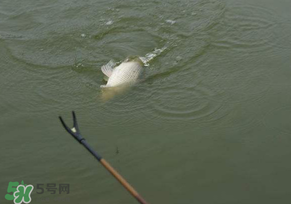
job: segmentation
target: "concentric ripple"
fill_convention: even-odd
[[[208,122],[216,120],[227,114],[227,107],[223,105],[224,100],[222,96],[223,91],[211,86],[204,81],[205,79],[202,72],[201,74],[199,70],[191,69],[193,70],[184,70],[169,76],[162,80],[153,84],[155,88],[152,91],[152,95],[150,103],[151,113],[159,118],[171,121],[192,121],[198,120],[201,122]]]
[[[279,17],[270,10],[258,7],[247,5],[236,4],[229,7],[225,13],[223,18],[217,29],[219,32],[215,33],[217,40],[213,44],[213,46],[223,49],[230,49],[247,52],[258,52],[272,49],[274,42],[278,42],[278,38],[283,37],[278,35],[278,30],[282,30],[279,25],[284,19]],[[289,36],[285,36],[285,38]]]
[[[282,133],[290,135],[291,133],[291,127],[290,123],[291,119],[291,106],[287,106],[283,107],[278,107],[266,113],[264,116],[263,122],[266,127],[271,128],[275,130],[279,133]]]
[[[263,68],[255,58],[251,61],[252,54],[279,48],[290,49],[290,21],[285,20],[270,10],[250,5],[230,4],[218,0],[178,1],[167,2],[147,1],[119,1],[110,6],[100,8],[96,6],[94,1],[83,4],[75,4],[70,7],[62,3],[56,2],[50,6],[41,6],[27,10],[23,7],[18,11],[1,14],[7,21],[0,32],[0,37],[11,60],[20,65],[23,70],[15,70],[16,79],[22,72],[22,86],[13,86],[15,81],[6,84],[7,92],[15,92],[16,87],[23,91],[31,89],[30,93],[25,94],[31,98],[20,111],[41,112],[47,112],[51,109],[58,109],[69,103],[79,107],[86,106],[99,109],[104,121],[113,124],[136,124],[146,120],[159,119],[170,121],[196,121],[207,122],[219,119],[229,114],[232,107],[230,103],[262,100],[269,90],[272,72]],[[123,95],[118,96],[111,101],[103,103],[96,99],[101,95],[99,87],[102,82],[102,74],[99,67],[111,59],[121,61],[129,55],[147,56],[146,54],[163,47],[167,47],[159,56],[154,58],[146,69],[146,80]],[[235,56],[235,60],[230,60],[226,56]],[[17,98],[26,97],[19,93]],[[90,14],[90,19],[86,18],[86,13]],[[9,105],[11,98],[4,103]],[[15,104],[11,109],[18,109]],[[105,1],[99,4],[108,4]],[[59,23],[58,18],[63,19]]]

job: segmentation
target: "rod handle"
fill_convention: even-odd
[[[104,159],[102,158],[100,161],[101,164],[116,178],[124,187],[125,188],[140,202],[138,203],[144,204],[148,204],[139,194],[123,177]]]

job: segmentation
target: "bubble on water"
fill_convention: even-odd
[[[81,37],[84,37],[82,38],[86,37],[86,34],[82,33],[84,34],[81,34]]]
[[[176,21],[172,20],[168,20],[170,19],[166,20],[166,23],[168,23],[172,25],[176,23]]]
[[[176,59],[176,61],[181,61],[182,59],[182,57],[181,56],[177,56]]]
[[[113,23],[113,21],[111,20],[107,22],[106,21],[106,25],[112,25]]]
[[[83,67],[85,66],[81,63],[79,63],[75,64],[75,66],[76,68]]]

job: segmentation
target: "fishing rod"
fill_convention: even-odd
[[[71,135],[81,144],[101,163],[121,184],[124,188],[128,190],[131,195],[141,204],[148,204],[136,190],[119,174],[110,164],[95,151],[94,151],[84,138],[82,136],[79,129],[75,113],[76,112],[72,111],[73,119],[73,128],[70,129],[65,123],[61,116],[59,116],[59,118],[63,126],[70,135]]]

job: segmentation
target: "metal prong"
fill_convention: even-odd
[[[81,136],[80,131],[78,127],[78,125],[75,113],[74,112],[73,110],[72,113],[73,117],[73,121],[74,127],[72,128],[70,128],[66,125],[61,116],[59,116],[59,118],[63,126],[69,134],[71,134],[77,141],[81,143],[82,139],[83,140],[85,139]]]
[[[59,116],[59,118],[63,126],[67,131],[68,133],[74,136],[74,134],[71,130],[65,123],[61,116]]]
[[[74,111],[72,111],[73,119],[73,123],[75,130],[74,132],[80,133],[80,132],[77,121],[76,115]]]

